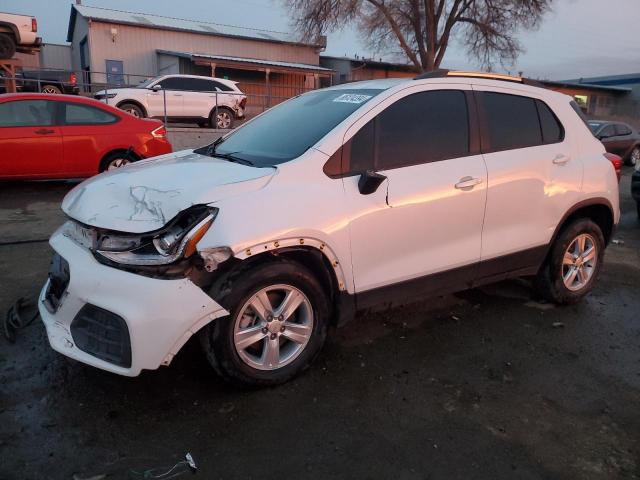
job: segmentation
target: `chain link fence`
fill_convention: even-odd
[[[237,125],[290,98],[315,89],[299,85],[289,85],[265,83],[235,82],[240,92],[229,90],[196,90],[187,88],[173,89],[165,89],[148,81],[157,77],[152,75],[132,74],[115,74],[107,72],[89,71],[72,71],[56,69],[21,70],[13,78],[0,73],[0,93],[6,93],[8,81],[14,80],[17,92],[38,92],[54,94],[71,94],[94,98],[127,111],[137,116],[149,116],[163,119],[167,125],[175,124],[180,126],[191,127],[205,126],[228,129],[228,125]],[[128,96],[117,91],[126,88],[147,89],[143,95]],[[106,82],[93,82],[92,78],[107,78]],[[145,101],[140,101],[140,97],[144,97]]]

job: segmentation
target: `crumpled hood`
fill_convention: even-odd
[[[208,204],[230,196],[260,189],[266,185],[275,172],[276,168],[256,168],[198,154],[188,150],[137,162],[87,180],[77,186],[67,194],[62,203],[62,209],[68,216],[87,225],[130,233],[142,233],[159,229],[180,212],[195,204]]]

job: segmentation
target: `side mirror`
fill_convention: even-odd
[[[163,87],[159,84],[155,84],[151,89],[155,92],[157,92],[161,90],[162,88]]]
[[[358,182],[358,188],[360,193],[364,195],[368,195],[375,192],[387,177],[381,174],[375,172],[371,170],[367,170],[366,172],[362,173]]]

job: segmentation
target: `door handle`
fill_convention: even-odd
[[[55,133],[55,131],[50,129],[46,129],[42,128],[43,129],[36,130],[34,133],[41,135],[46,135]]]
[[[461,178],[459,182],[455,184],[455,188],[463,190],[467,189],[471,189],[477,185],[482,183],[484,181],[480,178],[468,176],[464,176],[466,177]]]
[[[552,161],[554,164],[559,165],[563,165],[569,162],[572,159],[568,156],[563,154],[557,154]]]

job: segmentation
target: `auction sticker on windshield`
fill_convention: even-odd
[[[333,102],[349,103],[358,104],[363,103],[373,97],[369,95],[357,94],[342,94],[334,99]]]

